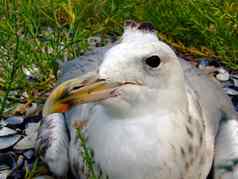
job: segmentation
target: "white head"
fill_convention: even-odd
[[[181,66],[175,53],[168,45],[158,39],[156,35],[156,31],[150,23],[137,23],[133,21],[128,21],[125,26],[125,30],[120,43],[111,48],[105,55],[105,59],[99,69],[100,78],[107,79],[114,81],[137,81],[143,85],[125,85],[118,89],[120,95],[116,98],[110,98],[107,100],[101,102],[111,109],[115,109],[113,113],[114,115],[116,111],[123,111],[132,114],[134,108],[137,115],[139,111],[144,111],[143,107],[146,106],[151,105],[150,110],[156,110],[161,109],[173,105],[185,97],[184,76]],[[118,110],[118,108],[123,108],[122,110]]]
[[[66,82],[59,86],[52,94],[45,106],[46,114],[49,113],[59,111],[64,111],[74,104],[97,101],[104,106],[107,111],[112,115],[121,116],[140,115],[140,111],[144,113],[145,110],[148,110],[154,111],[172,109],[174,104],[179,105],[182,107],[185,98],[184,75],[181,66],[175,53],[170,47],[158,39],[156,35],[156,32],[150,23],[137,23],[133,21],[128,21],[125,26],[125,30],[122,36],[120,43],[109,49],[105,56],[104,60],[99,69],[96,79],[101,79],[99,80],[86,80],[84,81],[76,79]],[[54,107],[49,110],[49,105]],[[96,85],[91,81],[96,81]],[[144,106],[148,107],[145,109]]]

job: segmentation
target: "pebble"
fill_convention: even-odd
[[[24,157],[28,160],[32,159],[34,155],[34,150],[27,150],[27,151],[23,153]]]
[[[28,117],[33,115],[36,114],[37,110],[38,112],[38,105],[36,103],[32,103],[30,107],[26,110],[26,112],[25,116]]]
[[[25,130],[26,136],[14,146],[14,149],[18,150],[33,149],[34,147],[37,136],[37,131],[39,127],[40,123],[29,123],[26,129]]]
[[[198,64],[198,68],[203,70],[205,68],[209,65],[209,61],[206,59],[202,59],[200,60],[199,60]]]
[[[17,134],[17,131],[7,127],[3,127],[1,128],[0,129],[0,140],[1,138],[2,137],[11,136]]]
[[[32,64],[31,67],[22,67],[22,70],[23,72],[26,76],[27,80],[28,80],[30,81],[39,79],[40,75],[40,69],[36,66],[38,65]]]
[[[15,126],[22,125],[24,122],[24,118],[20,116],[14,116],[7,118],[5,121],[5,123],[9,126]]]
[[[30,137],[26,136],[14,146],[14,149],[19,150],[33,149],[34,147],[34,143],[31,139]]]
[[[228,81],[230,77],[229,72],[228,72],[224,69],[223,68],[219,68],[218,71],[218,75],[217,73],[216,78],[220,81],[225,82],[223,81]]]
[[[234,96],[234,95],[238,95],[238,90],[237,90],[233,88],[232,90],[232,87],[226,87],[224,88],[223,88],[226,94]]]
[[[6,170],[2,170],[0,173],[0,179],[7,179],[8,176],[11,172],[11,170],[7,169]]]
[[[102,41],[101,37],[97,36],[92,36],[94,37],[89,37],[88,40],[89,48],[94,49],[92,48],[99,47]]]
[[[19,141],[21,140],[22,136],[20,135],[12,135],[14,136],[10,136],[0,137],[0,150],[3,150],[9,148],[13,146]]]

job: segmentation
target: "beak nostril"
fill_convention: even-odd
[[[99,78],[95,81],[98,82],[106,81],[106,79],[100,78]]]
[[[72,91],[77,90],[84,86],[85,85],[80,85],[78,86],[74,86],[72,89]]]
[[[107,80],[103,79],[100,79],[98,78],[94,80],[90,79],[87,79],[83,81],[82,82],[81,84],[73,86],[70,90],[71,92],[76,91],[83,87],[93,83],[102,82]]]

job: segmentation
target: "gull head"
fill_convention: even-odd
[[[108,114],[116,116],[132,116],[142,114],[146,112],[161,111],[173,108],[174,104],[182,106],[181,100],[185,99],[184,74],[177,56],[171,48],[157,38],[156,31],[150,23],[139,23],[132,21],[126,21],[124,32],[119,42],[107,51],[103,61],[96,73],[87,74],[83,77],[72,79],[65,82],[58,86],[51,94],[47,100],[43,110],[43,115],[45,116],[51,113],[58,112],[65,112],[75,105],[91,102],[96,102],[104,107]]]

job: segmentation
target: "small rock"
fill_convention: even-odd
[[[29,97],[29,96],[27,92],[25,90],[22,94],[22,99],[30,98]]]
[[[13,116],[8,118],[5,120],[5,121],[8,126],[15,126],[23,124],[24,120],[24,118],[20,116]]]
[[[234,96],[234,95],[238,95],[238,90],[237,90],[233,88],[233,89],[230,87],[226,87],[224,88],[223,88],[226,94]]]
[[[198,64],[198,68],[201,70],[205,70],[208,66],[209,64],[209,60],[205,59],[199,59]]]
[[[218,75],[217,73],[216,78],[220,81],[225,82],[223,81],[228,81],[230,77],[229,72],[228,72],[224,69],[223,68],[219,68],[218,71]]]
[[[38,105],[36,103],[32,103],[30,107],[26,110],[26,116],[25,114],[26,117],[33,116],[35,113],[36,115],[36,113],[38,110]]]
[[[4,170],[9,170],[10,168],[8,165],[4,164],[0,164],[0,172]]]
[[[205,73],[205,74],[210,75],[217,71],[217,67],[216,69],[215,65],[210,65],[210,61],[206,59],[203,59],[199,61],[198,64],[198,68]]]
[[[231,74],[231,77],[237,79],[238,79],[238,75],[236,74]]]
[[[209,65],[209,61],[206,59],[201,59],[198,64],[198,68],[201,69],[202,69],[207,66]]]
[[[238,79],[232,79],[235,86],[238,87]]]
[[[233,86],[235,86],[233,80],[229,79],[229,80],[222,83],[223,88],[229,88]]]
[[[17,131],[14,130],[7,127],[2,127],[4,128],[0,128],[0,139],[2,137],[11,136],[17,134]]]
[[[31,138],[27,136],[25,137],[17,143],[14,147],[14,149],[19,150],[33,149],[34,147],[34,143],[31,139]]]
[[[34,151],[32,150],[27,150],[27,151],[23,153],[24,157],[28,160],[32,159],[34,155]]]
[[[0,150],[3,150],[13,146],[23,137],[19,135],[12,135],[14,136],[10,136],[0,137]]]
[[[93,36],[95,37],[89,37],[88,40],[89,48],[93,48],[98,47],[100,46],[102,41],[101,37],[97,36]]]
[[[31,67],[22,67],[22,70],[25,75],[26,75],[27,79],[31,81],[31,80],[35,80],[39,79],[40,73],[40,69],[36,66],[38,65],[32,64]]]
[[[8,176],[11,172],[11,170],[7,169],[5,170],[0,171],[0,179],[7,179]]]
[[[37,136],[37,133],[40,123],[29,123],[25,131],[26,135],[25,137],[14,146],[14,149],[18,150],[33,149],[34,147]]]
[[[1,129],[2,128],[7,126],[7,125],[5,121],[6,120],[0,120],[0,131]]]

